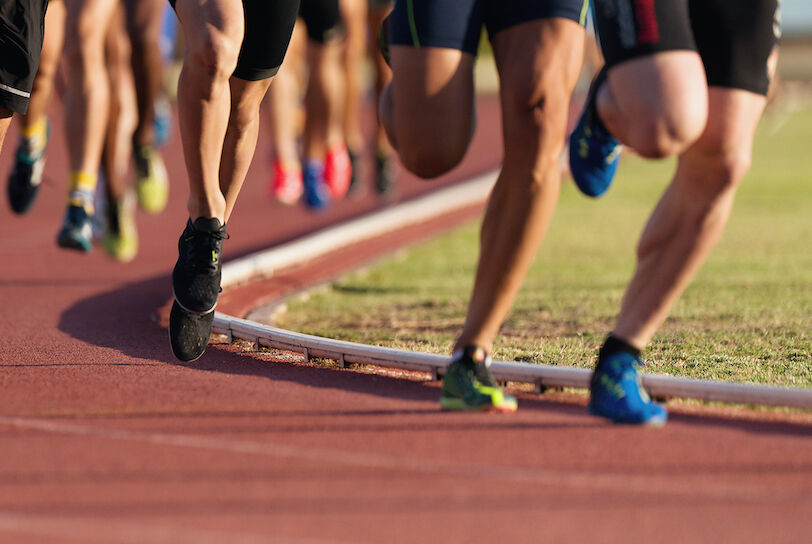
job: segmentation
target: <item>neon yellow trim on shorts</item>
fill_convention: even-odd
[[[583,3],[582,8],[579,19],[579,23],[581,26],[585,26],[587,13],[589,4],[589,0],[584,0]]]
[[[409,20],[410,30],[411,35],[414,47],[420,47],[419,37],[418,36],[414,14],[414,7],[413,0],[407,0],[407,8]]]

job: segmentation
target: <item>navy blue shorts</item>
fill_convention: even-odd
[[[456,49],[475,55],[484,25],[490,37],[507,28],[535,20],[551,18],[566,18],[583,25],[586,17],[588,0],[396,0],[390,20],[390,43],[394,45],[404,45],[416,47],[438,47]]]

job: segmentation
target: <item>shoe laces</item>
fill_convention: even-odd
[[[491,359],[489,355],[481,348],[474,346],[470,346],[463,349],[458,359],[461,363],[469,372],[470,376],[482,385],[496,387],[496,382],[490,370],[489,366]]]
[[[196,231],[193,227],[184,233],[182,246],[183,258],[184,263],[187,268],[194,271],[208,271],[213,272],[217,271],[221,253],[223,240],[229,239],[224,229],[212,232],[208,231]]]

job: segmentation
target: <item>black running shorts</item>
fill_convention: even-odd
[[[245,18],[245,34],[233,76],[248,81],[255,81],[269,78],[277,73],[286,53],[299,8],[299,0],[242,0]],[[175,6],[175,0],[170,0],[171,6]]]
[[[343,23],[339,9],[339,0],[301,0],[299,14],[304,21],[309,39],[322,44],[342,36],[344,31]]]
[[[43,41],[44,21],[48,0],[0,0],[0,107],[15,113],[26,113],[35,76],[38,69]]]
[[[491,38],[497,33],[510,27],[534,20],[559,17],[573,20],[583,25],[586,17],[588,0],[396,0],[390,20],[390,43],[394,45],[405,45],[415,47],[437,47],[457,49],[475,55],[484,24]]]
[[[741,89],[766,95],[772,74],[769,59],[777,45],[781,32],[777,0],[593,0],[596,24],[604,56],[608,67],[633,59],[665,51],[678,50],[696,50],[702,58],[709,86]]]

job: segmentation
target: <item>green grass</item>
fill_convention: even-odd
[[[752,167],[739,192],[730,225],[717,248],[645,352],[649,371],[692,377],[811,387],[812,383],[812,187],[812,108],[794,112],[779,128],[768,115],[760,128]],[[599,202],[582,197],[569,181],[565,182],[556,216],[522,290],[496,341],[495,359],[585,367],[591,367],[596,349],[611,327],[633,267],[635,243],[646,219],[667,183],[674,166],[674,161],[646,161],[626,156],[614,188]],[[479,223],[470,223],[449,234],[405,250],[365,270],[347,274],[327,288],[288,300],[288,311],[277,321],[280,326],[311,334],[420,351],[446,353],[462,325],[473,278]]]

